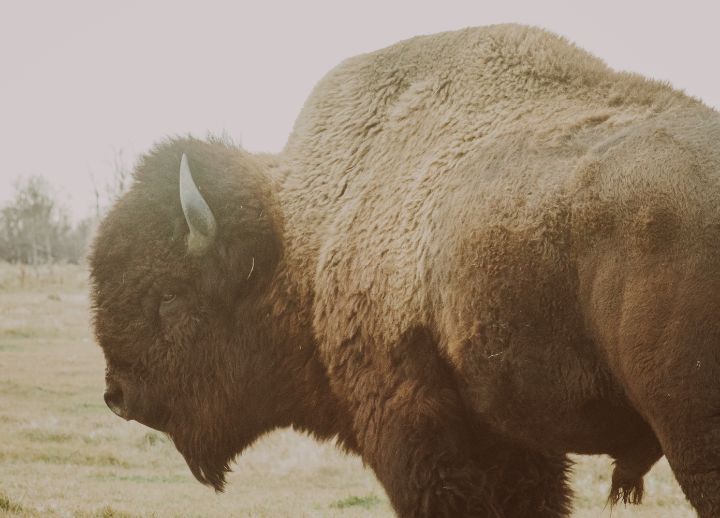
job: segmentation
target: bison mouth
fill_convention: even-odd
[[[169,419],[169,412],[167,408],[163,406],[157,406],[153,412],[149,412],[129,418],[141,424],[161,432],[165,432],[167,423]]]
[[[147,397],[146,391],[137,389],[132,385],[113,379],[108,379],[104,400],[111,411],[118,416],[126,420],[134,420],[144,425],[159,431],[165,431],[170,415],[169,407],[162,401]]]

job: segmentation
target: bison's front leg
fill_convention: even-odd
[[[371,466],[382,483],[398,515],[402,517],[458,517],[555,518],[567,515],[569,495],[565,479],[566,462],[563,457],[541,455],[518,448],[501,441],[481,425],[473,425],[454,385],[452,373],[439,357],[425,334],[416,332],[405,343],[380,354],[375,347],[371,355],[359,344],[346,344],[346,357],[334,356],[333,376],[336,387],[351,408],[357,440],[365,462]]]

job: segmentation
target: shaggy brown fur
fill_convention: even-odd
[[[416,38],[342,63],[319,83],[301,113],[286,148],[278,156],[254,156],[221,144],[181,138],[158,145],[137,167],[134,185],[103,222],[91,258],[96,333],[107,358],[108,403],[120,414],[168,432],[198,479],[221,490],[229,462],[263,432],[290,425],[324,438],[338,435],[342,446],[361,455],[378,476],[399,516],[562,517],[570,511],[566,453],[608,453],[616,459],[610,502],[640,502],[645,472],[665,453],[687,497],[703,518],[720,515],[720,354],[720,114],[661,83],[609,70],[602,62],[548,32],[520,26],[495,26]],[[204,255],[186,253],[187,224],[179,203],[178,174],[181,154],[186,152],[195,181],[217,220],[218,236]]]

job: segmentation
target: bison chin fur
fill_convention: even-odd
[[[183,422],[172,424],[167,434],[184,458],[190,470],[196,479],[203,484],[214,488],[216,492],[223,492],[226,484],[226,474],[232,471],[230,465],[238,454],[246,447],[251,444],[260,434],[253,434],[244,436],[241,442],[238,431],[242,428],[235,425],[219,424],[211,430],[207,430],[195,423]],[[233,434],[223,433],[222,429],[233,430]]]
[[[182,454],[190,470],[196,479],[203,484],[212,487],[219,493],[224,491],[226,480],[226,474],[231,471],[229,464],[233,461],[235,454],[228,450],[219,450],[205,442],[204,438],[199,436],[193,437],[188,440],[181,434],[168,433],[178,451]]]

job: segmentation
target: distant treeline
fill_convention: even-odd
[[[14,198],[0,209],[0,259],[8,262],[34,265],[55,262],[79,263],[83,261],[87,244],[95,225],[94,218],[86,218],[75,224],[71,223],[64,209],[59,206],[47,184],[41,177],[30,177],[16,183]]]
[[[122,154],[118,153],[115,160],[112,178],[100,190],[91,175],[95,196],[95,207],[94,214],[76,222],[71,221],[65,208],[61,206],[49,185],[42,177],[34,176],[18,179],[15,184],[15,193],[12,199],[0,207],[0,261],[33,265],[61,262],[76,264],[84,262],[90,240],[99,220],[110,205],[125,189],[129,176],[129,170],[123,165]]]

